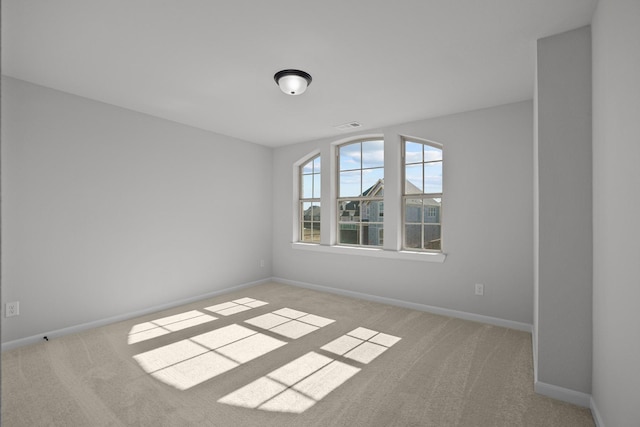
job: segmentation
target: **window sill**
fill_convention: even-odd
[[[408,251],[404,250],[398,251],[385,250],[378,248],[370,248],[343,246],[330,246],[315,244],[296,242],[291,243],[292,249],[335,254],[351,255],[393,259],[417,261],[443,263],[447,256],[445,253],[433,252],[426,252]]]

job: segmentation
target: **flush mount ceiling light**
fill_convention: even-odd
[[[305,92],[312,79],[311,75],[303,71],[292,69],[285,70],[281,70],[274,75],[274,79],[284,94],[293,95],[299,95]]]

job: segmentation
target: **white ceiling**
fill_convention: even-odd
[[[263,145],[276,146],[345,134],[333,126],[359,120],[365,130],[409,121],[529,99],[533,96],[535,39],[589,24],[598,0],[133,0],[2,0],[2,71],[5,75]],[[282,94],[273,80],[273,73],[286,68],[299,68],[313,75],[313,82],[305,94],[296,97]]]

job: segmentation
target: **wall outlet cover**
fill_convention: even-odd
[[[6,303],[5,310],[5,317],[11,317],[19,315],[19,303],[20,302],[16,301],[14,302],[10,302]]]

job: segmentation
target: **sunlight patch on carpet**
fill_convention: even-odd
[[[216,320],[215,316],[201,312],[197,310],[190,311],[134,325],[129,332],[128,337],[128,345],[134,344],[182,330]],[[269,304],[267,302],[246,297],[204,308],[206,310],[220,315],[227,316]]]
[[[360,371],[360,369],[319,354],[314,352],[310,352],[257,380],[221,398],[218,402],[230,405],[275,412],[301,413],[305,411]]]
[[[190,311],[134,325],[131,329],[128,335],[128,343],[129,345],[144,341],[174,332],[216,320],[217,318],[211,315],[203,313],[197,310]]]
[[[352,331],[321,347],[321,349],[337,355],[342,356],[360,363],[367,364],[383,353],[389,348],[398,342],[401,338],[364,328],[360,327]]]
[[[243,298],[215,305],[208,307],[204,309],[220,315],[227,316],[269,304],[266,302],[250,298]]]
[[[221,398],[217,402],[229,405],[274,412],[301,413],[307,410],[343,384],[363,369],[333,358],[312,351],[241,388]],[[398,342],[402,338],[359,327],[321,347],[322,350],[364,365],[368,364]],[[270,331],[287,324],[271,316],[265,315],[252,319],[255,325],[271,326]],[[296,315],[296,319],[304,320],[304,315]]]
[[[288,308],[285,308],[246,320],[245,323],[270,331],[291,339],[295,339],[299,338],[334,322],[334,320]]]
[[[236,324],[233,324],[222,328],[138,354],[133,357],[145,371],[157,379],[180,390],[185,390],[210,379],[283,346],[287,343]]]

